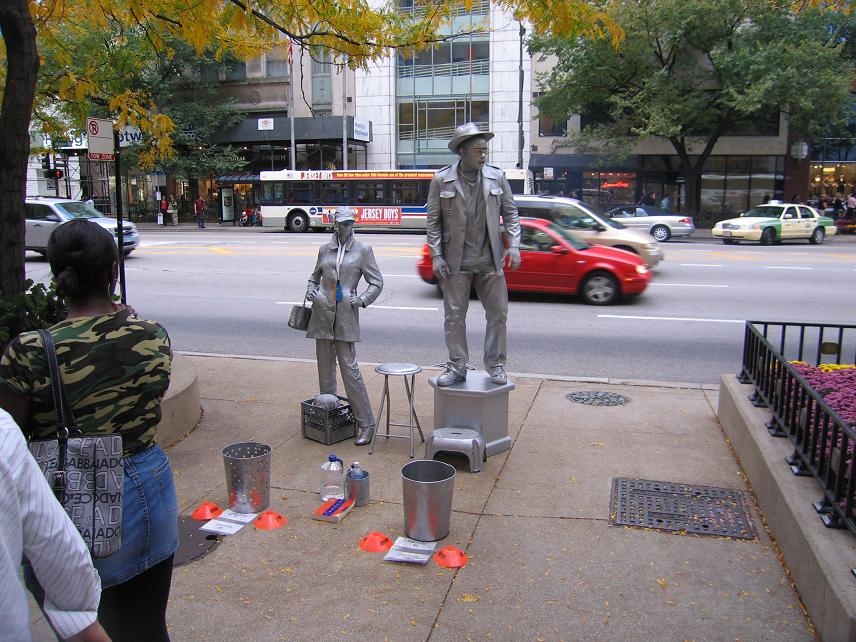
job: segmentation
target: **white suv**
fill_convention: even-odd
[[[49,236],[57,226],[74,219],[86,219],[98,224],[111,232],[115,239],[117,235],[117,222],[115,218],[107,217],[93,207],[86,205],[84,201],[45,197],[27,197],[25,202],[26,234],[25,242],[26,249],[45,255]],[[123,235],[124,255],[129,255],[139,244],[139,235],[136,226],[131,222],[123,221]]]

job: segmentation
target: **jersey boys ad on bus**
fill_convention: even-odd
[[[401,225],[401,220],[402,208],[398,207],[374,207],[350,206],[355,213],[355,225]],[[310,208],[310,214],[313,214],[312,210],[317,210],[323,213],[323,224],[333,224],[336,207],[324,208],[319,207],[317,208]],[[416,210],[421,208],[409,208]]]

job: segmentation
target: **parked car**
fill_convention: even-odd
[[[664,242],[673,237],[690,237],[695,231],[694,221],[691,217],[653,206],[641,205],[622,205],[606,212],[606,216],[631,228],[641,230],[648,233],[658,241]]]
[[[758,241],[762,245],[768,245],[791,239],[807,239],[812,244],[818,245],[823,243],[825,237],[836,234],[837,228],[832,218],[822,216],[813,208],[806,205],[787,203],[769,203],[756,206],[744,212],[737,218],[716,222],[711,234],[716,238],[721,238],[725,244],[733,244],[742,240],[749,241]]]
[[[74,219],[87,219],[100,225],[109,231],[117,239],[117,219],[106,216],[92,206],[78,200],[43,197],[27,197],[25,203],[26,249],[45,255],[48,239],[51,233],[58,225]],[[123,235],[124,255],[128,255],[139,246],[139,236],[136,224],[123,220]]]
[[[578,295],[587,303],[594,305],[606,305],[618,302],[623,295],[636,295],[644,291],[651,279],[651,272],[640,256],[627,251],[589,244],[577,239],[560,225],[543,219],[521,218],[521,265],[518,271],[504,270],[509,291],[573,294]],[[433,284],[437,282],[432,270],[432,262],[427,244],[425,244],[417,268],[418,273],[425,282]]]
[[[664,257],[662,246],[643,231],[629,229],[623,224],[598,214],[584,204],[574,199],[552,196],[516,195],[514,199],[520,216],[540,218],[552,221],[570,231],[575,238],[589,243],[608,246],[632,252],[642,257],[648,267],[654,268]]]

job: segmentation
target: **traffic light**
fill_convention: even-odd
[[[64,175],[63,170],[57,169],[49,169],[43,171],[43,177],[50,179],[61,179]]]
[[[41,165],[43,169],[47,170],[51,168],[51,159],[50,154],[43,154],[41,157]]]

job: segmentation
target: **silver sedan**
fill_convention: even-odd
[[[636,205],[623,205],[607,211],[606,216],[631,228],[647,232],[658,241],[664,242],[673,237],[689,237],[696,231],[692,217],[668,211],[654,206]]]

